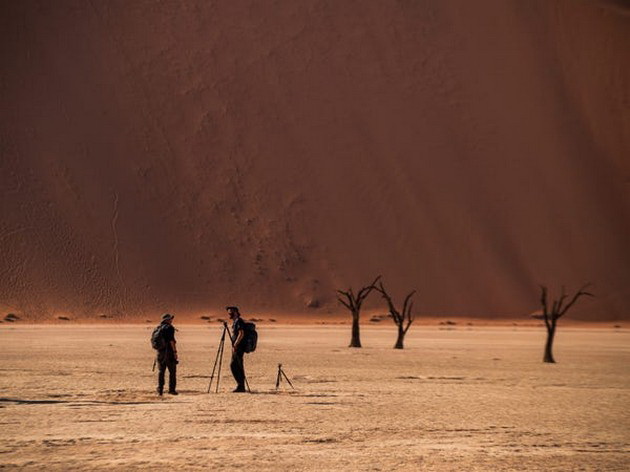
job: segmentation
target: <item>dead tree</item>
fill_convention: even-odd
[[[542,285],[540,286],[541,290],[541,303],[543,311],[542,315],[536,317],[544,320],[547,331],[547,338],[545,346],[543,362],[548,363],[555,363],[552,350],[558,319],[562,317],[575,303],[581,296],[595,296],[584,290],[591,284],[586,284],[575,293],[567,304],[566,301],[568,296],[563,285],[560,297],[552,302],[551,310],[549,309],[547,287]]]
[[[375,285],[381,276],[379,275],[371,284],[360,289],[356,296],[352,288],[349,288],[348,291],[337,290],[337,299],[352,313],[352,328],[351,341],[349,347],[361,348],[359,322],[361,305],[370,293],[370,292],[376,288]]]
[[[376,289],[388,303],[390,315],[398,328],[398,334],[396,343],[394,347],[396,349],[404,349],[404,338],[416,316],[412,314],[413,302],[410,300],[416,291],[414,290],[407,295],[404,301],[402,311],[398,311],[391,298],[384,287],[382,281]]]

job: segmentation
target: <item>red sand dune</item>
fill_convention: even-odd
[[[226,303],[239,303],[249,312],[327,313],[338,310],[333,289],[366,283],[379,273],[398,296],[417,287],[417,308],[423,313],[497,317],[526,314],[538,308],[538,283],[574,288],[590,280],[598,298],[579,302],[572,315],[585,320],[630,318],[630,60],[630,10],[621,2],[591,0],[371,1],[182,2],[3,1],[1,2],[1,134],[0,307],[33,320],[50,318],[54,312],[93,317],[101,313],[132,317],[168,309],[184,315],[214,310]]]

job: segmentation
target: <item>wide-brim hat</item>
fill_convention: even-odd
[[[164,321],[168,320],[172,320],[174,317],[174,315],[167,313],[166,313],[162,315],[162,320]]]
[[[228,310],[233,310],[237,312],[239,312],[239,308],[236,306],[226,306],[225,309]]]

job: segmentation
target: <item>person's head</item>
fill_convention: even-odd
[[[234,306],[227,306],[226,309],[229,317],[232,321],[240,316],[240,313],[238,307]]]
[[[162,315],[162,323],[172,324],[174,317],[174,315],[167,313],[166,313]]]

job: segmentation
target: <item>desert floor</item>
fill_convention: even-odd
[[[228,394],[233,386],[226,355],[219,394],[206,392],[220,334],[220,326],[179,325],[179,397],[156,397],[148,326],[11,326],[0,328],[0,468],[63,470],[174,470],[456,470],[630,470],[630,331],[618,329],[558,329],[555,353],[558,365],[541,363],[544,331],[536,328],[441,327],[411,327],[404,350],[393,350],[394,330],[383,326],[362,329],[363,349],[348,349],[349,326],[260,326],[259,350],[245,358],[252,394]],[[275,392],[276,365],[281,362],[296,388],[295,392],[285,383]]]

